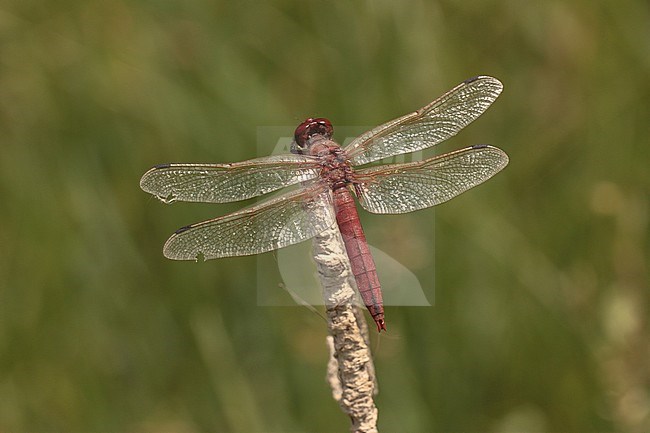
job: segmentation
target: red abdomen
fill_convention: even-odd
[[[337,222],[341,232],[359,292],[366,306],[377,325],[379,331],[386,330],[384,319],[384,313],[381,289],[374,261],[371,255],[359,218],[354,200],[351,193],[347,187],[340,187],[333,190]]]

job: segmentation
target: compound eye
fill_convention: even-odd
[[[321,135],[328,139],[332,138],[333,128],[331,123],[328,119],[322,118],[308,118],[297,127],[294,135],[296,146],[296,153],[302,153],[301,151],[305,150],[307,146],[307,142],[313,135]]]
[[[333,127],[331,123],[328,119],[324,118],[317,118],[313,120],[314,126],[313,128],[315,132],[312,135],[318,134],[323,136],[328,139],[331,139],[333,134]]]

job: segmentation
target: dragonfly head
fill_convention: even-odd
[[[322,118],[308,118],[295,129],[294,143],[292,143],[291,152],[298,154],[304,154],[308,153],[309,143],[309,139],[314,136],[317,135],[329,140],[333,134],[333,128],[331,123],[328,119]]]

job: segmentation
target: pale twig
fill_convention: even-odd
[[[357,319],[354,285],[354,280],[339,229],[335,225],[313,239],[313,253],[322,287],[326,307],[329,333],[328,339],[331,355],[328,367],[328,380],[335,398],[344,412],[349,415],[352,423],[351,432],[377,432],[376,424],[378,412],[373,400],[375,388],[374,366],[368,345],[361,328],[367,329],[361,313]]]

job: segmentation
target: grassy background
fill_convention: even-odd
[[[436,209],[428,210],[401,216],[361,215],[369,240],[417,274],[434,307],[387,307],[388,332],[376,347],[381,432],[647,432],[650,428],[650,331],[648,321],[650,50],[650,8],[642,1],[513,2],[422,1],[274,2],[69,0],[46,2],[6,0],[0,8],[0,432],[329,432],[349,429],[324,380],[326,358],[324,322],[304,307],[257,307],[257,257],[232,258],[197,264],[164,260],[160,246],[173,229],[237,209],[242,205],[159,204],[137,188],[140,176],[152,165],[164,162],[232,162],[272,153],[257,137],[258,127],[282,125],[287,136],[305,116],[328,116],[335,125],[375,125],[422,106],[466,78],[483,73],[498,77],[506,85],[503,95],[481,119],[437,150],[442,152],[485,141],[501,147],[512,157],[510,166],[488,183]]]

